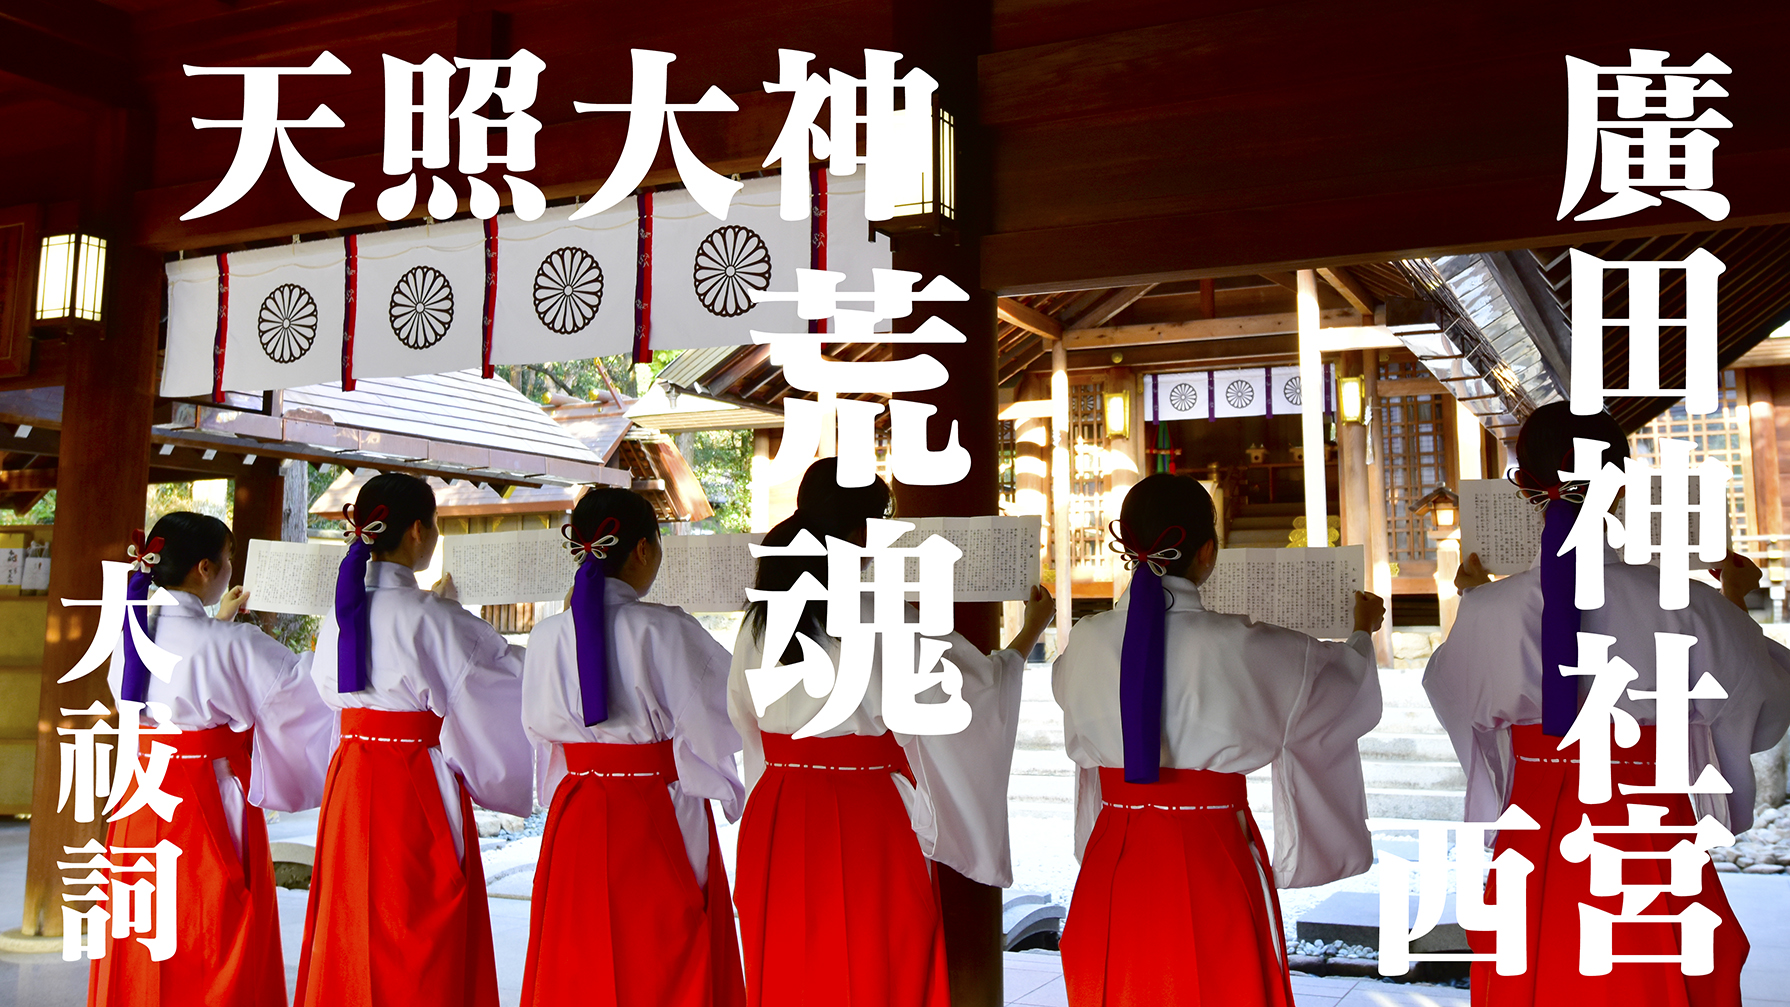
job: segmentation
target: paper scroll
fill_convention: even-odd
[[[720,534],[704,535],[661,536],[664,557],[658,575],[645,601],[680,607],[690,612],[730,612],[743,610],[747,603],[745,592],[752,582],[756,567],[748,546],[762,541],[763,534]]]
[[[250,611],[321,616],[333,611],[337,577],[346,549],[342,544],[314,542],[292,542],[250,539],[243,584],[249,594],[248,607]]]
[[[1357,545],[1337,548],[1259,548],[1219,550],[1213,572],[1200,589],[1202,604],[1210,611],[1248,615],[1252,620],[1267,622],[1323,639],[1347,638],[1353,630],[1354,592],[1364,588],[1366,571],[1364,547]]]
[[[576,565],[565,546],[566,540],[558,529],[534,530],[442,536],[443,571],[452,577],[460,603],[467,606],[492,605],[563,600],[571,587]]]
[[[1460,480],[1461,557],[1464,562],[1468,555],[1477,553],[1484,568],[1494,575],[1503,576],[1523,572],[1533,565],[1540,549],[1542,522],[1541,511],[1529,503],[1509,480]]]

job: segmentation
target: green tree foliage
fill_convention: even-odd
[[[751,516],[750,468],[753,450],[753,436],[751,430],[717,430],[696,432],[678,437],[678,445],[701,483],[716,515],[694,526],[720,532],[750,532]]]
[[[54,520],[56,492],[50,489],[33,506],[22,512],[0,507],[0,525],[37,525],[52,524]]]

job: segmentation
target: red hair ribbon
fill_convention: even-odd
[[[599,560],[607,560],[608,550],[618,544],[619,539],[616,534],[621,529],[618,518],[611,516],[603,519],[596,530],[596,536],[588,541],[579,538],[570,522],[562,526],[562,534],[566,539],[565,547],[577,562],[582,563],[587,558],[593,557]]]
[[[347,527],[343,534],[351,543],[357,539],[368,546],[372,545],[377,537],[388,530],[384,519],[388,514],[386,506],[382,504],[374,507],[365,523],[361,523],[355,513],[354,504],[345,504],[344,509],[344,517]]]
[[[164,545],[164,539],[158,536],[145,542],[145,533],[141,528],[132,532],[132,541],[126,548],[127,555],[131,561],[131,570],[135,572],[148,573],[160,562],[161,558],[159,554]]]
[[[1583,503],[1588,485],[1585,481],[1568,481],[1545,488],[1534,484],[1531,477],[1521,469],[1515,469],[1508,478],[1516,486],[1527,501],[1538,508],[1544,508],[1552,501],[1561,500],[1575,504]]]
[[[1147,550],[1140,549],[1118,530],[1119,521],[1109,522],[1108,530],[1113,540],[1108,547],[1123,556],[1127,571],[1135,570],[1140,564],[1147,565],[1151,571],[1159,577],[1163,576],[1166,570],[1166,563],[1180,559],[1182,554],[1179,547],[1185,540],[1187,531],[1181,526],[1170,526],[1162,530],[1155,541]]]

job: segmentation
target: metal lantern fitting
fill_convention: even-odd
[[[1345,376],[1337,380],[1338,419],[1345,423],[1363,423],[1365,418],[1365,385],[1364,378],[1360,376]]]
[[[1128,395],[1123,392],[1110,392],[1104,394],[1104,407],[1106,432],[1109,437],[1128,437]]]
[[[1416,513],[1427,517],[1434,531],[1445,534],[1455,531],[1458,523],[1459,495],[1444,485],[1432,491],[1419,500],[1411,509]]]
[[[871,225],[877,230],[891,236],[920,233],[941,234],[955,226],[955,117],[937,105],[936,99],[928,106],[897,110],[894,114],[903,149],[912,152],[911,167],[902,182],[902,189],[891,218]]]
[[[103,301],[107,247],[104,239],[84,234],[62,234],[44,237],[41,242],[37,295],[34,320],[39,325],[71,327],[81,323],[103,323]]]

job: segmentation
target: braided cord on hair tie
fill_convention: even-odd
[[[356,540],[369,546],[375,543],[376,538],[387,530],[385,519],[388,513],[386,506],[382,504],[374,507],[364,524],[359,522],[354,504],[346,504],[343,509],[345,522],[347,526],[343,534],[351,543]]]
[[[586,540],[579,538],[575,529],[571,523],[562,524],[561,533],[567,541],[563,544],[575,561],[582,564],[586,559],[594,557],[600,561],[608,559],[608,551],[619,543],[620,521],[611,515],[600,522],[592,539]]]
[[[1108,547],[1123,556],[1127,571],[1135,571],[1140,564],[1144,564],[1159,577],[1165,575],[1167,563],[1181,559],[1182,554],[1179,547],[1186,539],[1186,530],[1180,525],[1170,526],[1162,530],[1153,544],[1147,549],[1142,549],[1125,537],[1118,529],[1119,521],[1113,521],[1108,523],[1108,531],[1111,538]]]
[[[1519,491],[1526,501],[1540,510],[1545,510],[1549,503],[1558,500],[1574,504],[1583,504],[1589,483],[1581,480],[1566,481],[1550,487],[1541,487],[1530,482],[1527,473],[1520,469],[1516,469],[1506,477]]]

